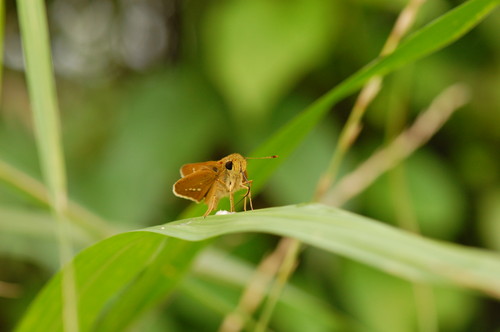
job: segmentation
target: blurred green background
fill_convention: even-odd
[[[54,66],[56,74],[70,197],[102,218],[113,232],[140,228],[173,220],[191,203],[174,196],[170,188],[179,176],[179,167],[184,163],[218,159],[234,151],[249,156],[254,149],[305,107],[362,66],[376,58],[405,1],[371,0],[344,1],[324,0],[279,1],[261,0],[192,1],[128,0],[108,1],[56,0],[47,2]],[[465,37],[441,51],[387,76],[380,94],[367,112],[362,132],[344,164],[344,173],[365,159],[393,133],[402,129],[446,87],[456,82],[464,82],[472,89],[471,103],[459,110],[430,143],[348,205],[349,210],[396,225],[398,217],[397,185],[407,187],[410,215],[417,220],[424,236],[500,251],[500,11],[496,11]],[[414,285],[354,262],[307,248],[291,282],[328,306],[339,325],[339,331],[418,331]],[[29,195],[2,181],[0,185],[0,331],[7,331],[15,325],[34,296],[58,268],[57,246],[48,209]],[[5,17],[4,62],[0,119],[0,160],[35,178],[42,179],[32,130],[31,112],[23,70],[23,62],[15,2],[7,0]],[[258,208],[311,201],[318,178],[328,165],[339,131],[353,106],[354,96],[341,102],[280,169],[253,204]],[[134,329],[153,331],[215,331],[223,316],[211,310],[192,288],[200,281],[230,303],[236,303],[240,289],[195,272],[172,300],[143,318]],[[474,293],[450,288],[434,289],[432,308],[438,318],[440,331],[500,331],[500,303]],[[270,235],[225,236],[213,245],[252,267],[274,248],[277,239]],[[279,307],[273,320],[275,331],[311,331],[307,315],[289,315],[290,308]],[[416,29],[462,2],[437,0],[425,3],[417,18]],[[99,240],[75,229],[74,242],[77,251]]]

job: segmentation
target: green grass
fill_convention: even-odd
[[[118,234],[93,244],[81,252],[41,290],[17,326],[17,331],[122,331],[137,321],[141,315],[155,307],[182,287],[183,280],[210,295],[210,287],[189,276],[195,258],[215,240],[228,234],[244,234],[263,233],[296,238],[311,247],[355,261],[406,280],[422,282],[431,285],[451,285],[480,292],[490,297],[500,298],[500,257],[496,253],[435,240],[411,234],[362,216],[324,205],[303,203],[224,216],[196,217],[203,214],[205,207],[200,205],[191,206],[179,220],[162,225]],[[374,60],[333,88],[277,131],[249,156],[280,155],[276,160],[252,161],[247,168],[254,182],[253,190],[256,195],[282,164],[286,163],[299,146],[335,105],[358,90],[372,77],[386,75],[405,65],[411,64],[438,51],[466,34],[498,6],[499,0],[471,0],[447,12],[409,37],[391,54]],[[18,1],[26,65],[26,71],[40,163],[44,180],[46,201],[59,223],[59,254],[63,262],[71,256],[72,243],[80,237],[66,228],[67,221],[73,222],[79,228],[77,220],[91,220],[87,227],[102,235],[111,233],[100,218],[92,215],[75,203],[67,204],[66,179],[57,99],[50,53],[49,38],[43,1]],[[21,178],[12,172],[0,172],[0,176],[12,183],[22,183],[8,177]],[[317,323],[325,322],[324,306],[318,304]],[[40,193],[40,189],[29,192],[30,185],[24,187],[20,184],[18,188],[25,188],[26,194]],[[305,295],[297,295],[294,304],[309,298]],[[280,301],[281,306],[286,305],[289,298],[285,294]],[[220,300],[220,307],[225,303],[216,292],[214,301]],[[330,325],[344,324],[342,317]],[[0,215],[11,216],[9,211],[0,210]],[[73,303],[74,307],[67,312],[67,303]],[[253,319],[248,318],[249,327],[254,325]],[[6,223],[12,229],[13,223]],[[311,323],[315,324],[314,314]]]

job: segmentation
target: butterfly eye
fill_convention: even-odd
[[[231,161],[227,161],[225,165],[226,169],[231,170],[232,170],[233,166],[233,162]]]

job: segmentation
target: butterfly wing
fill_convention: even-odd
[[[176,196],[192,200],[192,201],[199,202],[205,197],[208,191],[212,186],[216,180],[218,174],[209,168],[205,169],[201,169],[197,171],[194,171],[178,180],[173,187],[173,191]]]
[[[219,168],[216,161],[207,161],[209,162],[192,163],[183,165],[180,170],[181,176],[184,177],[193,173],[203,170],[209,170],[216,173],[218,172]]]

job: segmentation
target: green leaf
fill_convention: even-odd
[[[117,331],[123,328],[123,321],[128,321],[129,317],[115,316],[120,322],[115,322],[105,317],[110,305],[125,308],[124,313],[143,309],[150,296],[158,300],[158,296],[172,290],[178,281],[184,274],[197,250],[203,248],[203,243],[192,244],[186,241],[201,241],[226,234],[246,232],[261,232],[293,237],[309,245],[359,261],[391,274],[407,279],[433,283],[450,283],[478,290],[500,298],[500,256],[486,251],[428,239],[405,232],[352,213],[318,204],[304,204],[205,218],[192,218],[133,232],[125,233],[107,239],[80,253],[73,262],[77,278],[78,297],[78,307],[80,311],[80,325],[82,331],[96,330]],[[17,331],[61,331],[61,273],[59,273],[40,294],[29,310]],[[134,281],[144,273],[151,278],[152,283],[142,283],[143,289],[134,287]],[[133,291],[126,301],[120,296],[130,285]],[[159,280],[165,281],[164,289],[158,290]],[[96,325],[99,319],[104,317],[105,325]]]
[[[192,243],[170,237],[163,247],[159,249],[158,255],[150,257],[151,261],[149,265],[124,289],[114,296],[113,300],[104,312],[100,313],[98,320],[92,331],[123,331],[132,320],[147,309],[153,304],[156,304],[164,298],[166,294],[172,292],[191,265],[192,261],[199,251],[206,247],[206,242]],[[145,241],[149,241],[146,237]]]
[[[202,247],[202,243],[193,244],[159,235],[147,236],[140,232],[121,234],[102,241],[79,254],[72,262],[76,277],[76,284],[78,296],[79,324],[82,331],[96,330],[101,316],[106,313],[105,306],[112,303],[124,312],[130,307],[134,310],[141,308],[141,299],[147,303],[148,297],[153,297],[157,294],[151,285],[161,285],[162,289],[160,293],[163,297],[182,276],[192,259],[189,255],[194,255],[197,248]],[[61,273],[58,273],[42,291],[32,304],[28,313],[18,327],[18,331],[63,331],[63,320],[61,294]],[[130,286],[141,284],[135,282],[138,276],[147,275],[162,283],[155,282],[138,294],[136,294],[135,301],[125,303],[121,300],[113,303],[113,299]],[[117,322],[108,322],[107,324],[119,325],[129,321],[122,316]],[[136,286],[133,290],[139,290]],[[68,270],[67,266],[64,271]]]
[[[253,188],[257,191],[262,185],[288,156],[292,153],[303,139],[337,102],[361,88],[370,78],[387,74],[404,65],[415,61],[448,45],[469,31],[480,22],[499,4],[500,0],[471,0],[450,11],[413,34],[392,53],[387,56],[375,60],[345,80],[316,101],[303,112],[296,117],[280,130],[273,137],[254,152],[254,156],[263,156],[276,154],[280,156],[275,162],[263,167],[249,164],[248,173],[252,179],[260,179],[255,181]]]
[[[284,207],[265,209],[231,215],[213,216],[208,223],[201,218],[177,221],[166,225],[153,227],[145,230],[193,241],[198,241],[225,234],[243,232],[263,232],[296,238],[308,244],[355,259],[401,277],[415,281],[442,282],[446,281],[481,290],[500,297],[500,281],[497,276],[500,271],[500,257],[489,252],[444,243],[427,239],[377,223],[371,220],[343,210],[318,204],[304,204]]]

